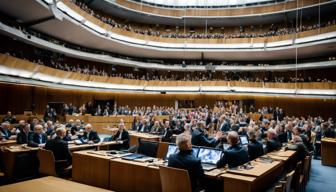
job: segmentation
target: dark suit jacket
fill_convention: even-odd
[[[225,149],[224,154],[223,156],[217,163],[217,167],[224,167],[227,163],[229,168],[236,167],[244,164],[248,162],[249,160],[248,153],[243,147],[238,145],[233,145],[235,146],[230,146],[226,151]]]
[[[201,129],[197,128],[192,133],[192,141],[191,139],[192,145],[200,146],[215,147],[217,145],[217,141],[213,138],[208,138]]]
[[[168,166],[170,167],[187,170],[189,174],[190,179],[193,191],[197,191],[197,190],[202,184],[203,179],[204,175],[204,171],[201,164],[201,160],[200,159],[195,157],[192,153],[192,151],[181,151],[181,152],[174,154],[170,155],[168,159]]]
[[[298,144],[290,145],[288,146],[287,149],[297,151],[296,156],[295,154],[295,158],[296,162],[303,161],[304,159],[309,153],[306,147],[303,143],[296,143]]]
[[[11,132],[9,130],[0,128],[0,133],[4,139],[5,138],[7,140],[10,138],[11,134]]]
[[[267,152],[271,152],[277,150],[279,150],[281,147],[281,143],[276,139],[270,139],[272,140],[268,140],[266,144],[266,150]]]
[[[329,138],[335,138],[335,134],[336,135],[334,130],[332,128],[328,128],[324,131],[323,132],[323,136]]]
[[[141,124],[140,123],[138,127],[137,128],[138,133],[139,132],[149,132],[150,130],[150,126]],[[142,130],[143,128],[143,131]]]
[[[251,140],[248,145],[248,148],[249,160],[253,160],[260,156],[262,156],[264,153],[263,144],[256,140]]]
[[[26,133],[22,131],[18,133],[17,138],[17,143],[20,144],[28,144],[28,143],[30,139],[34,133],[30,131],[26,134]]]
[[[282,143],[287,143],[288,142],[287,137],[288,136],[286,132],[282,132],[284,133],[281,133],[277,136],[279,141]]]
[[[92,142],[96,143],[100,142],[100,138],[96,131],[91,131],[89,135],[89,136],[88,138],[88,133],[86,132],[84,132],[84,135],[82,137],[87,140],[90,141],[94,141]]]
[[[72,163],[72,155],[68,147],[68,143],[59,137],[58,136],[51,140],[48,140],[45,146],[46,151],[47,150],[51,150],[53,153],[56,161],[59,160],[65,160],[67,161],[67,165],[71,165]]]
[[[129,133],[125,130],[123,130],[121,137],[121,139],[119,139],[120,133],[120,131],[119,131],[114,135],[113,140],[116,141],[123,141],[123,142],[121,145],[120,143],[119,150],[120,148],[127,149],[129,148]]]
[[[46,143],[46,142],[48,139],[47,135],[44,133],[41,134],[42,138],[42,143],[40,143],[39,136],[38,134],[34,133],[28,142],[28,145],[32,147],[38,147],[39,144],[43,144]]]
[[[173,130],[169,128],[165,128],[162,135],[161,141],[164,142],[171,142],[171,141],[173,134]]]
[[[226,119],[224,123],[220,128],[220,131],[225,132],[229,131],[231,128],[230,121],[229,123]]]

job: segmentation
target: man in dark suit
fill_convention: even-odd
[[[277,135],[279,141],[282,143],[287,143],[288,141],[288,136],[286,132],[285,131],[285,126],[283,125],[278,125],[280,126],[276,126],[276,131],[278,135],[278,137]]]
[[[237,167],[246,163],[249,161],[248,152],[240,145],[239,144],[239,137],[238,133],[234,131],[230,131],[228,134],[227,139],[230,146],[227,150],[224,151],[224,154],[222,158],[217,162],[217,166],[218,168],[223,167],[227,164],[229,168]]]
[[[259,142],[256,138],[256,134],[254,130],[252,130],[248,132],[250,142],[248,144],[248,148],[249,160],[253,160],[264,154],[264,151],[262,143]]]
[[[288,145],[286,148],[286,149],[291,150],[293,150],[297,152],[294,158],[295,158],[296,162],[303,161],[305,158],[309,153],[300,136],[295,135],[293,138],[292,142],[291,140],[291,145]]]
[[[170,155],[168,159],[168,166],[170,167],[187,170],[189,174],[190,179],[192,188],[192,191],[199,191],[203,186],[202,182],[203,180],[204,175],[204,171],[201,164],[201,160],[193,155],[192,152],[191,138],[190,135],[186,134],[179,134],[176,139],[176,143],[179,149],[179,152],[175,154]]]
[[[17,136],[17,143],[20,144],[28,144],[29,139],[32,137],[33,133],[34,132],[30,131],[30,124],[25,124],[27,125],[24,125],[22,129],[20,131]]]
[[[150,131],[150,125],[149,127],[148,123],[146,119],[142,119],[142,120],[137,129],[138,132],[145,132],[146,133]]]
[[[267,139],[268,139],[266,143],[266,149],[267,153],[270,152],[277,150],[279,150],[280,149],[282,145],[281,144],[278,140],[277,135],[275,131],[275,130],[270,128],[270,129],[267,130]]]
[[[207,137],[209,136],[205,134],[205,123],[204,121],[200,121],[197,123],[197,127],[192,131],[192,144],[198,146],[214,147],[219,143],[217,142],[222,136],[222,132],[217,132],[215,137]]]
[[[61,127],[56,129],[56,137],[53,139],[47,141],[45,145],[45,149],[47,150],[51,150],[53,153],[56,161],[63,160],[65,160],[65,163],[60,164],[56,164],[56,169],[57,171],[61,171],[72,164],[72,155],[68,147],[68,143],[62,139],[66,136],[66,129],[63,127]]]
[[[29,146],[34,147],[39,147],[43,148],[44,147],[46,142],[48,138],[46,134],[44,133],[43,132],[43,126],[39,124],[35,126],[34,133],[30,139],[29,138],[28,144]]]
[[[119,128],[117,133],[113,136],[112,140],[116,141],[119,143],[116,145],[110,146],[113,148],[111,149],[120,150],[126,149],[125,150],[129,148],[129,134],[126,129],[125,131],[125,127],[124,123],[119,123]]]
[[[10,129],[10,125],[9,122],[4,122],[1,124],[0,131],[0,135],[3,139],[8,140],[13,138],[10,130],[8,129]]]
[[[173,130],[171,129],[169,120],[166,120],[164,124],[164,129],[163,129],[161,141],[166,142],[171,142],[173,134]]]
[[[85,131],[82,137],[83,139],[88,141],[89,144],[98,143],[100,142],[100,138],[97,132],[93,130],[93,128],[91,124],[87,124],[85,127]]]

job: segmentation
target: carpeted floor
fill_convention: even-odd
[[[320,160],[314,160],[313,158],[312,163],[311,172],[311,176],[306,189],[307,192],[336,192],[336,167],[324,166],[322,165]]]

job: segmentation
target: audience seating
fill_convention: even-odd
[[[250,42],[259,43],[272,42],[293,39],[293,34],[282,35],[278,36],[267,37],[249,38],[240,38],[224,39],[226,38],[220,39],[197,39],[171,38],[167,38],[155,36],[145,35],[126,30],[119,28],[111,27],[111,25],[107,24],[90,14],[86,12],[76,5],[69,0],[63,0],[64,4],[65,4],[74,11],[88,20],[101,27],[109,31],[119,34],[127,36],[138,39],[142,39],[148,41],[152,41],[170,43],[185,43],[186,39],[190,44],[198,43],[207,44],[205,43],[214,44],[221,44],[244,43],[252,43]],[[305,31],[297,33],[299,38],[304,37],[317,35],[321,33],[325,33],[335,31],[336,26],[333,26],[320,29]],[[307,4],[314,4],[319,1],[313,0],[307,0]],[[280,6],[282,11],[283,7]],[[123,2],[129,2],[128,0]],[[182,13],[185,13],[184,9]],[[208,13],[208,10],[205,12]],[[295,5],[296,8],[296,2]]]
[[[295,88],[295,84],[298,89],[336,89],[336,82],[314,82],[290,83],[276,83],[268,82],[263,84],[261,83],[250,82],[232,81],[192,81],[193,86],[227,86],[248,87],[254,87],[277,88]],[[27,66],[29,66],[29,69],[34,69],[38,72],[48,75],[53,76],[58,73],[58,77],[86,81],[90,77],[101,77],[94,75],[87,75],[79,73],[73,72],[69,72],[56,69],[40,65],[4,54],[0,54],[0,63],[5,66],[17,69],[27,70]],[[169,81],[151,80],[149,81],[142,81],[144,86],[146,84],[152,86],[189,86],[190,82],[186,81]],[[122,80],[124,78],[114,77],[105,77],[107,79],[105,82],[117,84],[125,84]],[[139,85],[138,80],[126,79],[128,85]],[[96,82],[103,82],[98,79],[95,79]],[[44,70],[46,67],[48,70]],[[255,85],[259,83],[259,86]],[[102,123],[101,126],[105,126]],[[76,75],[76,77],[73,76]]]
[[[167,167],[160,166],[159,168],[161,183],[162,188],[162,192],[174,192],[179,191],[188,192],[192,192],[191,185],[188,172],[185,170],[175,168]]]

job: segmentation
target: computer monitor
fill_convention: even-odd
[[[198,158],[200,158],[202,163],[209,164],[215,164],[219,161],[222,156],[223,152],[222,150],[206,148],[201,148],[199,149]]]
[[[166,159],[168,159],[171,154],[174,154],[178,152],[179,151],[177,146],[172,144],[169,144],[168,146],[168,150],[166,155]]]
[[[177,146],[178,145],[173,144],[169,144],[168,147],[167,153],[165,158],[168,159],[171,154],[174,154],[179,152],[179,150]],[[192,151],[194,152],[192,152],[195,157],[197,157],[199,150],[199,148],[197,147],[192,147]]]
[[[243,145],[247,145],[248,144],[248,140],[247,136],[243,135],[239,136],[240,138],[240,143]]]

